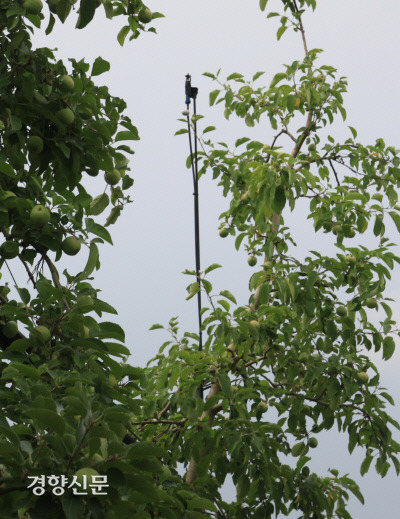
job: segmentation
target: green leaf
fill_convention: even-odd
[[[60,0],[58,4],[57,5],[57,13],[56,13],[62,23],[64,23],[68,16],[71,10],[72,6],[72,4],[70,0]]]
[[[220,90],[215,90],[211,92],[210,91],[209,98],[209,104],[210,106],[214,105],[215,102],[220,92]]]
[[[149,329],[149,331],[151,330],[160,329],[164,329],[164,326],[160,324],[156,323],[152,325]]]
[[[0,172],[10,177],[14,178],[16,175],[14,170],[12,166],[6,163],[7,162],[0,161]]]
[[[103,239],[112,245],[113,244],[111,236],[107,229],[106,229],[102,226],[96,223],[93,219],[89,218],[86,218],[86,227],[87,231],[96,235]]]
[[[389,213],[392,219],[395,224],[398,231],[399,233],[400,231],[400,215],[397,213],[393,211],[390,211]]]
[[[216,508],[214,504],[208,499],[199,497],[195,497],[195,498],[187,502],[188,509],[203,509],[207,510],[216,511]]]
[[[84,516],[85,508],[85,504],[82,498],[76,497],[70,493],[66,493],[62,496],[61,501],[63,510],[67,519],[80,519]]]
[[[373,456],[369,454],[367,454],[361,465],[360,470],[360,472],[362,476],[367,473],[370,467],[371,463],[373,459]]]
[[[277,33],[277,40],[281,40],[280,39],[284,33],[285,33],[288,28],[286,25],[282,25],[278,30]]]
[[[384,338],[383,343],[383,355],[382,355],[384,360],[389,360],[392,356],[395,350],[395,343],[393,337],[389,336],[388,336]]]
[[[100,329],[98,333],[99,338],[112,338],[117,340],[121,342],[125,342],[125,332],[118,324],[109,322],[101,322],[100,325]]]
[[[120,141],[133,140],[140,140],[137,129],[135,130],[137,131],[120,131],[116,136],[115,140],[116,142]]]
[[[274,212],[278,214],[280,214],[284,208],[286,204],[286,199],[285,190],[284,186],[280,185],[279,184],[276,188],[273,202],[272,203],[272,207]]]
[[[96,216],[100,214],[105,210],[109,203],[109,199],[108,194],[104,193],[94,198],[90,205],[90,214],[94,215]]]
[[[97,76],[109,70],[110,70],[110,63],[104,60],[100,57],[97,57],[93,64],[91,75],[93,76]]]
[[[203,134],[216,130],[216,127],[214,126],[209,126],[205,128],[203,132]]]
[[[260,9],[263,11],[265,10],[268,0],[260,0],[259,5],[260,5]]]
[[[144,442],[139,442],[131,445],[129,449],[128,458],[131,459],[138,459],[152,457],[158,457],[162,458],[167,456],[167,452],[162,448],[158,446]]]
[[[124,206],[116,206],[112,208],[108,217],[106,221],[105,226],[108,226],[115,223],[119,217],[122,211],[123,207]]]
[[[215,263],[209,266],[205,269],[204,273],[207,274],[212,271],[218,268],[222,268],[222,265]]]
[[[200,291],[200,287],[198,282],[194,282],[187,287],[188,295],[185,300],[189,300],[190,299]]]
[[[272,80],[270,84],[270,88],[272,88],[277,84],[283,79],[287,77],[286,73],[284,73],[280,72],[282,73],[277,73]]]
[[[227,290],[222,290],[219,295],[223,296],[224,297],[229,300],[235,304],[237,304],[237,302],[235,298],[231,293],[231,292]]]
[[[38,422],[41,427],[54,430],[58,435],[62,436],[65,431],[65,423],[62,417],[55,412],[47,409],[30,409],[24,411],[25,414],[33,419]]]
[[[92,241],[90,244],[90,250],[88,260],[86,265],[83,271],[83,273],[87,278],[94,270],[94,269],[99,267],[99,253],[97,245]]]
[[[383,226],[383,217],[380,215],[376,215],[375,220],[373,231],[373,232],[375,236],[379,236],[381,234]]]
[[[81,0],[80,4],[78,22],[77,20],[76,28],[81,29],[87,26],[93,18],[95,13],[96,7],[96,0]]]
[[[117,40],[121,46],[123,46],[127,35],[129,34],[130,28],[129,26],[124,26],[119,32],[117,36]]]
[[[223,394],[225,397],[229,397],[231,393],[231,382],[229,376],[223,373],[219,373],[216,375]]]
[[[260,72],[256,72],[253,76],[252,80],[253,82],[255,81],[264,74],[266,73],[262,71],[258,71]],[[265,4],[267,1],[268,0],[265,0]]]

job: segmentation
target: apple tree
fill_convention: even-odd
[[[142,369],[132,367],[126,361],[130,351],[124,344],[124,331],[112,320],[116,310],[100,298],[92,276],[100,266],[99,245],[112,242],[110,230],[130,201],[129,189],[134,182],[129,173],[130,142],[138,139],[138,131],[124,111],[126,102],[111,95],[107,87],[98,84],[98,76],[111,67],[101,56],[91,64],[82,59],[64,63],[48,48],[32,48],[31,34],[45,23],[47,34],[70,16],[75,16],[77,29],[84,29],[100,8],[110,18],[119,16],[126,21],[117,37],[121,45],[126,38],[134,39],[146,31],[155,32],[152,20],[163,15],[153,13],[140,1],[52,0],[0,0],[0,264],[3,277],[0,287],[0,403],[0,506],[2,519],[75,519],[133,517],[147,519],[146,506],[159,516],[167,506],[165,517],[179,517],[187,499],[174,491],[166,492],[159,483],[165,476],[168,452],[151,440],[146,440],[130,431],[132,418],[141,414],[141,387],[145,375]],[[93,481],[98,474],[107,476],[107,487],[82,492],[73,482]],[[64,267],[67,256],[82,259],[83,268]],[[95,192],[89,192],[87,178],[98,176]]]
[[[339,140],[331,135],[330,127],[346,119],[343,97],[348,83],[332,66],[323,63],[320,50],[308,48],[302,15],[317,8],[317,0],[281,0],[281,12],[269,12],[267,18],[278,18],[278,41],[289,28],[298,35],[301,54],[259,87],[259,71],[248,82],[241,73],[233,73],[223,80],[220,73],[205,73],[217,86],[210,94],[210,105],[222,105],[226,119],[236,116],[250,128],[260,125],[259,140],[241,136],[231,145],[208,138],[213,126],[207,126],[201,139],[200,175],[213,175],[228,201],[228,208],[221,216],[220,236],[246,251],[254,271],[249,281],[250,298],[241,304],[228,289],[215,294],[208,275],[220,265],[210,265],[201,274],[200,283],[194,270],[185,272],[194,279],[188,288],[188,299],[202,289],[209,303],[203,309],[204,348],[199,352],[199,335],[189,332],[180,335],[175,317],[166,328],[171,336],[153,360],[144,397],[148,414],[136,425],[146,439],[157,437],[159,445],[171,451],[171,465],[180,467],[192,492],[214,504],[203,509],[218,518],[267,518],[288,516],[305,519],[350,518],[347,503],[351,492],[363,503],[363,496],[356,482],[335,468],[320,476],[309,465],[320,433],[334,428],[348,437],[348,450],[363,449],[362,476],[373,466],[383,478],[392,465],[398,475],[400,446],[392,437],[399,424],[386,412],[393,399],[381,385],[379,372],[369,353],[380,352],[385,361],[393,356],[398,331],[385,289],[392,270],[400,261],[388,236],[388,223],[400,232],[400,209],[397,192],[400,184],[400,152],[379,138],[371,145],[360,144],[353,126],[342,129],[349,137]],[[295,213],[297,223],[313,221],[313,249],[304,256],[298,252],[291,228],[284,224],[290,212]],[[221,486],[231,478],[236,489],[236,499],[228,503],[221,493]],[[324,234],[331,240],[330,252],[320,246],[318,237]],[[268,0],[260,0],[261,11],[266,11]],[[187,116],[181,123],[195,123]],[[205,398],[198,398],[202,387]],[[186,133],[185,126],[176,133]]]

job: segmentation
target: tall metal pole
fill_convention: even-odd
[[[201,296],[200,271],[200,236],[199,213],[199,201],[198,178],[197,144],[196,97],[197,99],[198,88],[191,86],[191,77],[188,73],[186,76],[185,88],[186,100],[185,102],[188,109],[192,98],[193,100],[194,117],[193,120],[194,146],[194,154],[193,149],[191,135],[191,126],[189,116],[189,110],[186,111],[191,159],[192,172],[194,192],[194,216],[195,238],[195,252],[196,274],[197,282],[199,285],[199,290],[197,294],[198,310],[199,342],[199,351],[202,351],[203,346],[202,341],[202,318],[201,311],[202,307]],[[200,391],[200,396],[203,397],[203,390],[201,386]]]

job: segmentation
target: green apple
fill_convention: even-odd
[[[339,306],[336,311],[337,313],[340,317],[345,317],[347,315],[347,311],[346,307],[342,306]]]
[[[13,241],[7,241],[3,243],[2,243],[0,247],[0,251],[2,258],[7,259],[12,259],[18,256],[19,252],[19,244]]]
[[[8,321],[2,328],[2,332],[4,336],[8,338],[12,338],[17,334],[18,330],[18,324],[14,321]]]
[[[77,298],[77,305],[80,307],[93,307],[94,305],[94,303],[92,297],[88,295],[82,295]]]
[[[298,360],[301,362],[307,362],[309,359],[309,355],[305,352],[301,352],[298,358]]]
[[[335,225],[332,227],[332,231],[335,235],[340,234],[343,230],[342,226],[340,225]]]
[[[27,141],[27,145],[28,151],[34,154],[40,154],[43,149],[43,140],[38,136],[30,136]]]
[[[365,303],[368,308],[373,309],[378,307],[378,305],[377,301],[373,298],[369,298],[367,299],[366,299]]]
[[[47,342],[50,340],[51,336],[50,330],[45,326],[43,325],[39,325],[35,327],[36,334],[31,332],[30,337],[32,339],[37,338],[37,334],[39,334],[43,342]]]
[[[138,18],[140,22],[145,24],[151,22],[152,18],[152,12],[148,9],[144,9],[140,11],[138,15]]]
[[[67,125],[71,125],[74,122],[75,118],[74,112],[69,108],[65,108],[57,111],[56,115],[61,122]]]
[[[114,169],[111,171],[106,172],[104,176],[105,180],[109,185],[114,186],[120,181],[121,177],[119,170],[115,169]]]
[[[84,467],[86,468],[79,469],[75,474],[77,482],[85,489],[87,489],[88,493],[91,493],[92,490],[90,486],[94,483],[93,478],[93,476],[98,476],[99,472],[98,471],[94,469],[89,467]]]
[[[348,262],[353,264],[356,263],[357,259],[354,255],[347,255],[346,258]]]
[[[72,256],[76,255],[79,252],[81,248],[81,244],[79,240],[74,236],[70,236],[66,238],[65,238],[63,242],[62,243],[62,249],[65,254]]]
[[[307,445],[311,448],[316,448],[318,446],[318,442],[317,438],[313,437],[312,437],[308,439]]]
[[[267,402],[263,401],[261,401],[257,404],[257,408],[256,408],[258,412],[263,413],[267,411],[268,410],[268,406]]]
[[[73,91],[74,87],[74,81],[72,77],[68,75],[62,75],[59,81],[59,87],[62,92],[69,92]]]
[[[222,227],[219,232],[219,236],[223,238],[227,237],[229,234],[229,232],[227,228],[226,227]]]
[[[23,6],[27,13],[35,15],[40,13],[43,7],[43,4],[41,0],[26,0],[23,4]]]
[[[43,205],[39,204],[34,207],[33,208],[30,213],[30,222],[31,226],[36,227],[42,227],[47,224],[50,220],[50,212],[48,208]]]
[[[367,383],[369,379],[369,375],[365,372],[358,372],[357,375],[358,380],[361,382],[366,384]]]
[[[247,261],[249,266],[254,267],[257,263],[257,258],[254,256],[249,256]]]

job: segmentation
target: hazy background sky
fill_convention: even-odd
[[[188,151],[187,135],[174,137],[174,132],[183,126],[177,121],[184,107],[184,80],[187,73],[192,74],[192,85],[199,87],[198,112],[206,116],[199,124],[199,129],[209,125],[217,125],[216,139],[230,142],[246,134],[269,143],[271,134],[268,127],[247,128],[242,121],[224,121],[221,105],[208,109],[208,93],[217,86],[202,72],[215,72],[222,66],[222,78],[235,71],[251,77],[259,69],[267,72],[258,82],[269,84],[271,77],[285,64],[304,57],[300,36],[289,31],[276,43],[277,20],[266,20],[258,7],[258,1],[220,0],[149,0],[150,10],[164,12],[167,18],[156,20],[158,35],[146,34],[121,48],[115,39],[123,19],[106,20],[102,9],[98,9],[95,19],[84,31],[74,30],[76,15],[72,15],[63,27],[59,21],[50,37],[37,33],[34,45],[58,48],[57,57],[84,59],[91,63],[99,55],[111,62],[111,71],[95,79],[100,84],[108,84],[111,94],[124,98],[128,105],[127,113],[138,128],[142,140],[134,144],[135,153],[131,165],[135,184],[132,190],[134,203],[127,207],[118,223],[110,229],[115,246],[102,246],[102,269],[96,274],[95,286],[102,289],[100,297],[115,306],[120,313],[116,319],[125,329],[132,364],[144,366],[168,337],[163,331],[147,332],[153,322],[166,324],[171,316],[179,315],[182,331],[197,331],[195,298],[186,303],[186,287],[192,280],[181,271],[194,268],[193,204],[191,172],[184,167]],[[349,81],[349,92],[344,99],[348,117],[346,122],[334,128],[335,135],[344,139],[350,136],[347,125],[357,128],[359,141],[372,145],[379,136],[395,147],[399,147],[400,83],[399,60],[400,36],[398,25],[400,7],[397,0],[376,1],[368,0],[320,0],[316,13],[303,17],[309,48],[323,48],[324,52],[318,63],[335,66]],[[383,481],[373,470],[363,478],[358,474],[363,452],[355,452],[350,458],[347,448],[347,436],[331,432],[320,436],[320,446],[314,451],[313,470],[324,475],[329,467],[336,468],[357,480],[366,498],[365,508],[352,498],[350,509],[355,518],[374,519],[385,511],[386,518],[397,517],[399,508],[399,482],[392,468]],[[218,216],[227,206],[220,190],[210,178],[202,178],[200,189],[202,267],[217,262],[225,266],[210,276],[215,291],[228,288],[242,305],[248,301],[248,281],[251,271],[246,262],[246,252],[235,252],[232,237],[222,240],[218,235]],[[286,219],[297,239],[300,255],[316,246],[309,222],[297,215]],[[373,358],[381,369],[382,383],[396,399],[399,392],[399,356],[397,352],[388,364]],[[395,300],[396,316],[399,312],[399,277],[397,271],[387,292]],[[318,244],[335,253],[330,240],[319,232]],[[99,194],[103,189],[103,181],[99,177],[92,181],[92,194]],[[269,10],[280,8],[280,1],[270,1]],[[399,421],[400,415],[398,404],[391,414]],[[393,240],[399,243],[399,235],[392,229]],[[77,267],[75,258],[67,264]]]

